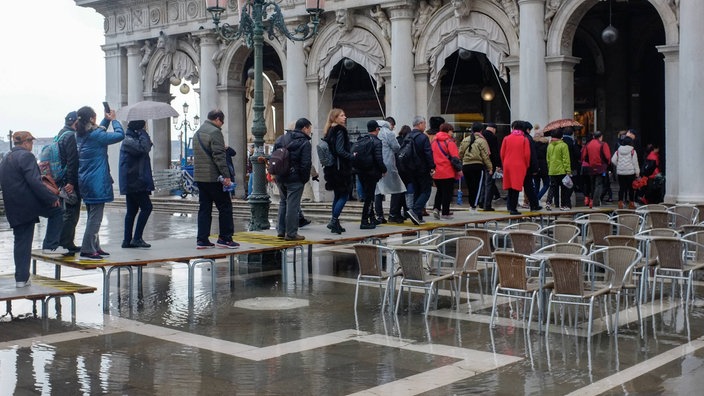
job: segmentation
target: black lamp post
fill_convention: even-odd
[[[270,39],[275,38],[277,31],[289,39],[295,41],[304,41],[309,39],[317,33],[317,29],[324,6],[324,0],[306,0],[306,10],[311,16],[310,24],[300,24],[293,33],[287,29],[282,12],[278,4],[271,0],[238,0],[240,22],[237,28],[226,23],[220,24],[220,18],[225,9],[226,0],[206,0],[206,6],[212,17],[216,32],[225,40],[230,41],[243,38],[249,48],[254,47],[254,98],[253,109],[254,117],[251,130],[254,138],[254,152],[251,158],[253,182],[253,190],[248,199],[251,209],[251,221],[248,229],[252,231],[262,230],[270,228],[268,217],[270,199],[266,190],[264,154],[263,148],[266,126],[264,118],[263,87],[263,37],[265,29]]]
[[[183,111],[184,117],[183,121],[179,124],[178,120],[178,116],[173,118],[173,125],[176,130],[181,131],[181,142],[183,147],[181,152],[180,161],[182,167],[187,165],[187,158],[188,150],[187,152],[188,142],[188,130],[194,131],[198,128],[200,116],[196,115],[193,117],[193,121],[192,123],[188,121],[187,116],[189,105],[184,102],[183,107]]]

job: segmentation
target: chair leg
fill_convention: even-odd
[[[355,292],[354,305],[355,312],[357,308],[358,297],[359,287],[359,277],[356,284]]]
[[[494,322],[496,311],[497,304],[497,300],[499,289],[499,287],[497,286],[494,293],[493,300],[491,316],[490,321],[490,328],[494,328]]]
[[[532,295],[531,296],[530,306],[528,320],[526,326],[527,326],[527,330],[529,333],[531,329],[532,315],[534,304],[535,301],[537,296],[537,291],[533,291]]]
[[[403,283],[401,280],[401,282],[398,295],[396,301],[395,309],[394,312],[396,316],[398,313],[398,309],[400,304],[400,300],[403,293]]]
[[[549,297],[548,302],[546,317],[546,324],[545,329],[546,339],[549,332],[549,328],[551,320],[550,321],[550,316],[552,305],[552,301],[553,293],[551,292]]]

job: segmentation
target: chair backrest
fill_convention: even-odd
[[[454,257],[454,271],[459,272],[465,270],[471,271],[476,270],[478,253],[485,243],[480,238],[471,236],[461,236],[446,240],[437,245],[438,251]],[[448,252],[447,249],[454,249],[454,251]]]
[[[670,213],[666,210],[650,210],[644,213],[645,219],[645,229],[656,228],[668,228],[670,225]]]
[[[522,221],[524,222],[519,222],[507,225],[507,226],[502,229],[505,230],[519,230],[532,231],[537,232],[543,227],[538,223],[526,221]]]
[[[573,256],[553,256],[548,261],[553,276],[554,286],[554,291],[556,294],[569,295],[576,295],[580,296],[584,294],[584,270],[581,259]]]
[[[497,251],[493,254],[498,268],[499,282],[500,288],[505,288],[523,290],[527,289],[526,258],[524,255],[512,252]]]
[[[356,257],[359,264],[360,274],[364,276],[376,276],[380,277],[382,274],[382,251],[380,250],[378,245],[366,244],[356,244],[354,247]]]
[[[675,213],[681,215],[686,219],[688,219],[688,224],[695,224],[699,216],[699,209],[695,205],[689,204],[681,204],[679,205],[675,205],[667,209],[672,213]]]
[[[544,253],[549,252],[562,254],[579,255],[587,255],[588,251],[587,247],[578,243],[561,242],[548,245],[543,247],[537,250],[535,253]]]
[[[628,235],[610,235],[603,238],[608,246],[623,246],[638,247],[639,242],[634,236]]]
[[[620,214],[612,216],[611,220],[617,224],[617,235],[633,235],[641,230],[644,222],[644,218],[640,215],[635,213],[628,213]]]
[[[541,238],[541,235],[531,231],[515,230],[510,230],[507,234],[514,252],[525,255],[529,255],[536,251],[539,247],[539,242]]]
[[[550,237],[557,243],[563,242],[564,243],[568,243],[572,242],[577,239],[580,233],[580,229],[576,226],[571,224],[556,224],[542,228],[539,232],[541,234]]]
[[[687,248],[693,259],[697,262],[704,262],[704,230],[698,230],[686,234],[682,236],[682,238],[693,243],[688,243]]]
[[[684,258],[685,246],[683,240],[677,237],[666,237],[653,237],[651,241],[657,251],[658,263],[661,268],[674,269],[684,269]],[[651,249],[651,255],[654,253]]]
[[[395,250],[400,265],[402,270],[404,280],[425,282],[427,278],[427,272],[424,265],[426,252],[420,249],[414,248],[407,248],[398,247]]]
[[[699,231],[704,231],[704,224],[689,224],[687,225],[683,225],[679,227],[680,232],[681,231],[683,235]]]
[[[478,253],[479,257],[486,259],[490,258],[494,249],[491,242],[492,238],[492,232],[486,229],[478,228],[470,228],[465,231],[467,236],[477,237],[482,240],[483,244]]]
[[[604,264],[610,267],[614,270],[614,288],[620,288],[627,284],[633,284],[632,279],[632,275],[633,267],[639,263],[643,256],[641,252],[634,247],[624,246],[608,246],[592,253],[593,257],[598,256],[602,258]]]
[[[606,213],[597,212],[595,213],[589,213],[580,215],[576,217],[575,216],[575,221],[609,221],[610,219],[610,215]]]
[[[643,205],[637,208],[636,207],[636,212],[645,214],[644,213],[655,210],[660,211],[667,211],[669,207],[663,204],[646,204],[648,205]]]
[[[591,236],[593,245],[601,246],[605,246],[607,244],[604,238],[607,236],[612,235],[615,223],[608,221],[595,220],[591,220],[587,222],[587,234]]]

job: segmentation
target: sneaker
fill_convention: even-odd
[[[441,217],[441,215],[439,209],[433,209],[433,215],[435,219],[440,219]]]
[[[569,207],[564,206],[559,208],[561,209],[559,210],[564,211],[569,211],[572,209]]]
[[[67,249],[59,247],[60,248],[50,249],[42,249],[42,254],[48,256],[61,256],[65,255],[70,254],[70,251]]]
[[[140,239],[133,239],[130,243],[131,246],[137,248],[150,248],[151,246],[151,244],[146,243],[144,240]]]
[[[133,248],[136,247],[132,245],[130,241],[127,241],[123,240],[121,246],[121,248]]]
[[[303,219],[299,219],[299,228],[311,224],[311,221],[305,218],[301,218]]]
[[[550,204],[546,204],[545,206],[545,210],[547,211],[551,211],[552,209]]]
[[[412,222],[416,225],[420,225],[421,223],[421,221],[418,216],[414,211],[410,210],[407,213]]]
[[[205,249],[214,248],[215,244],[211,243],[211,242],[207,240],[199,241],[201,240],[197,241],[197,249]]]
[[[364,223],[360,224],[360,229],[375,229],[376,227],[376,225],[375,224],[367,223]]]
[[[377,220],[377,224],[386,224],[387,222],[387,220],[382,216],[378,217],[377,216],[376,222]]]
[[[79,253],[81,249],[80,247],[73,245],[71,246],[65,247],[71,255],[72,254]]]
[[[509,211],[509,214],[512,215],[521,215],[521,212],[520,212],[516,210]]]
[[[16,282],[16,288],[22,288],[26,287],[31,286],[31,278],[26,281],[22,282]]]
[[[444,219],[454,219],[454,216],[450,215],[442,215],[441,217]]]
[[[111,254],[101,249],[98,249],[97,252],[100,256],[108,256]]]
[[[235,249],[239,247],[239,243],[229,240],[218,239],[215,245],[218,247],[223,248]]]
[[[535,207],[531,207],[530,210],[533,211],[539,211],[543,209],[543,207],[541,206],[537,206]]]
[[[297,234],[296,235],[288,236],[288,235],[283,238],[287,241],[300,241],[305,240],[305,237],[301,235]]]
[[[96,252],[94,253],[80,253],[80,259],[83,260],[103,260],[103,257],[99,254]]]
[[[488,207],[484,208],[480,209],[480,210],[485,211],[494,211],[496,210],[492,207]]]

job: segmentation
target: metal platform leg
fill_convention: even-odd
[[[211,287],[212,289],[212,293],[215,295],[216,285],[215,261],[212,259],[201,258],[199,259],[190,260],[187,264],[188,268],[188,298],[191,302],[194,298],[194,270],[196,265],[203,263],[209,263],[211,267],[211,279],[212,283]]]

